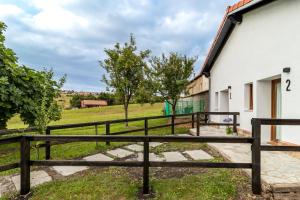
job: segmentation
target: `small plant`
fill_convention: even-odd
[[[229,126],[227,126],[226,129],[226,134],[228,135],[232,135],[233,133],[233,131],[231,127]]]

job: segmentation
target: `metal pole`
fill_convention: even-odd
[[[144,156],[143,169],[143,194],[149,194],[149,164],[150,166],[149,161],[149,138],[147,138],[149,137],[145,138],[144,143],[144,153],[143,158]]]
[[[27,195],[30,191],[30,144],[29,140],[26,139],[26,137],[22,137],[21,140],[21,149],[20,147],[21,159],[20,166],[21,170],[20,179],[20,186],[21,190],[20,191],[20,195]]]
[[[144,123],[145,136],[148,135],[148,120],[146,117]]]
[[[194,112],[192,115],[192,128],[194,128],[194,120],[195,122],[194,117]]]
[[[175,121],[175,117],[176,116],[172,115],[171,122],[171,131],[174,136],[175,132],[175,124],[174,126]]]
[[[106,124],[106,135],[110,135],[110,122],[107,121]],[[108,141],[107,140],[106,145],[110,145],[110,142]]]
[[[261,142],[261,125],[259,120],[257,119],[252,119],[252,136],[254,139],[253,143],[251,147],[252,153],[252,192],[255,194],[261,194],[262,189],[261,188],[261,152],[260,148]]]
[[[233,117],[233,132],[236,133],[237,133],[237,115],[234,114]]]
[[[50,159],[51,152],[51,148],[50,141],[46,141],[45,144],[45,159],[48,160]],[[51,134],[51,130],[47,127],[46,131],[46,135],[50,135]]]
[[[200,134],[200,113],[197,113],[197,121],[196,126],[197,136],[201,135]]]
[[[98,125],[95,125],[95,134],[98,135]],[[96,147],[98,147],[98,139],[96,142]]]

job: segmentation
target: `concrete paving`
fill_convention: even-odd
[[[209,154],[202,150],[193,150],[189,151],[185,151],[184,153],[188,154],[193,160],[206,160],[213,159],[213,157]]]
[[[52,181],[52,179],[45,171],[41,170],[37,171],[32,171],[30,174],[30,183],[31,187],[33,187],[47,182]],[[19,191],[20,189],[20,175],[15,175],[17,176],[12,176],[11,179],[16,189],[16,191]]]
[[[179,152],[177,151],[173,151],[175,152],[164,152],[163,151],[162,156],[163,154],[167,162],[172,162],[181,161],[185,161],[189,160],[185,157]]]
[[[101,153],[99,153],[94,155],[93,155],[83,158],[84,160],[91,161],[111,161],[114,159]]]
[[[124,148],[137,152],[139,152],[143,151],[143,146],[136,144],[130,144],[132,145],[124,146]]]
[[[88,167],[82,166],[53,166],[52,169],[55,170],[55,171],[63,176],[68,176],[88,169]]]
[[[164,161],[165,159],[162,155],[158,155],[153,153],[150,153],[149,156],[149,161]],[[128,161],[143,161],[143,153],[139,153],[133,158],[128,159]]]
[[[121,148],[118,148],[113,150],[107,151],[107,153],[115,157],[119,158],[123,158],[134,154],[135,153]]]

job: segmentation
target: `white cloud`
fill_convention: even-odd
[[[194,11],[179,11],[179,12],[172,16],[168,16],[164,18],[161,24],[161,27],[170,32],[173,32],[174,34],[195,33],[204,33],[210,31],[214,26],[217,21],[218,21],[219,17],[205,12],[204,13],[199,11],[198,12]]]
[[[23,11],[22,9],[17,6],[9,4],[3,4],[1,5],[0,3],[0,19],[3,19],[11,16],[15,16],[20,15]]]

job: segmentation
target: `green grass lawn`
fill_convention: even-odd
[[[124,118],[122,106],[107,106],[109,107],[97,108],[92,108],[73,110],[67,110],[63,111],[62,120],[52,123],[55,124],[79,123],[84,122],[101,121]],[[101,142],[96,145],[96,142],[78,142],[51,146],[51,159],[63,159],[80,158],[92,154],[105,151],[129,143],[113,143],[109,146],[105,145],[105,143]],[[152,105],[148,104],[143,105],[133,104],[129,106],[129,118],[136,117],[161,115],[162,104],[156,104]],[[8,164],[20,161],[19,144],[0,145],[0,165]],[[52,135],[95,135],[95,126],[86,127],[57,130],[51,132]],[[111,132],[119,131],[144,127],[144,121],[130,122],[127,129],[123,123],[111,125]],[[164,135],[172,133],[170,127],[157,129],[149,131],[148,135]],[[16,115],[8,124],[9,128],[20,128],[25,126]],[[31,159],[44,159],[44,148],[40,148],[39,157],[36,149],[32,148],[31,153]],[[168,119],[156,119],[154,120],[149,120],[149,127],[168,123]],[[5,175],[15,173],[19,171],[19,169],[14,169],[0,173],[0,175]],[[177,127],[175,131],[178,133],[186,133],[188,128]],[[98,126],[98,134],[105,134],[105,126]],[[129,133],[128,135],[143,135],[144,132]]]
[[[139,199],[140,189],[142,185],[142,168],[112,168],[95,168],[61,179],[55,180],[32,189],[33,193],[32,199],[91,199],[124,200]],[[181,199],[185,200],[204,199],[236,199],[240,187],[246,184],[244,176],[237,176],[235,170],[215,169],[207,169],[165,168],[150,168],[150,182],[155,194],[150,199],[161,200],[166,200]],[[110,107],[73,110],[65,110],[60,121],[55,122],[51,124],[62,124],[101,121],[124,118],[122,106],[108,106]],[[127,144],[114,142],[108,147],[103,141],[96,145],[96,142],[78,142],[51,146],[51,155],[52,159],[75,159],[99,152],[103,152],[110,149]],[[165,151],[182,151],[196,149],[203,149],[210,152],[206,144],[198,143],[167,143],[149,150],[158,154]],[[129,118],[136,117],[162,115],[162,104],[156,104],[152,105],[146,104],[142,106],[136,104],[130,105]],[[0,146],[0,165],[19,162],[19,145],[14,144]],[[52,135],[95,135],[95,127],[84,127],[52,131]],[[114,124],[111,128],[111,132],[140,128],[144,126],[143,121],[129,123],[129,128],[125,128],[124,124]],[[149,135],[166,135],[171,134],[171,128],[167,127],[149,131]],[[24,128],[25,126],[20,120],[17,115],[8,124],[8,128]],[[149,127],[168,123],[167,119],[149,120]],[[188,133],[188,127],[176,127],[175,133]],[[19,168],[0,173],[0,175],[7,175],[19,172]],[[36,149],[31,149],[31,159],[33,160],[38,158]],[[105,126],[99,126],[98,129],[99,134],[104,134],[105,130]],[[40,149],[39,159],[44,159],[44,148]],[[216,154],[215,159],[211,162],[218,162],[223,160]],[[145,132],[137,132],[127,135],[143,135]]]

